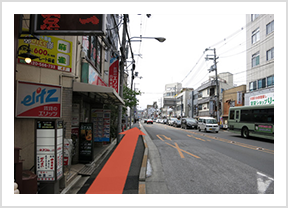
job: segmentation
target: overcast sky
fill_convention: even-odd
[[[142,54],[141,58],[135,55],[136,65],[136,70],[143,79],[136,78],[134,81],[136,88],[143,92],[142,96],[138,96],[139,101],[139,105],[142,109],[146,108],[147,104],[153,104],[153,100],[159,102],[165,89],[165,84],[177,82],[182,83],[182,87],[189,87],[195,89],[200,86],[202,82],[208,80],[209,75],[215,75],[215,72],[209,73],[207,69],[212,65],[211,61],[205,61],[206,54],[213,55],[213,51],[210,50],[203,54],[206,48],[216,49],[216,53],[219,57],[218,62],[218,73],[225,72],[230,72],[234,74],[234,83],[238,85],[246,83],[246,32],[245,28],[246,22],[246,17],[244,13],[231,15],[227,14],[216,15],[203,13],[199,15],[187,14],[151,14],[150,19],[145,15],[129,14],[130,20],[129,29],[131,37],[161,37],[165,37],[166,41],[161,43],[153,39],[143,39],[142,42],[132,42],[132,49],[135,54]]]

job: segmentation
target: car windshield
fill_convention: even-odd
[[[196,122],[196,120],[194,119],[187,119],[187,122]]]
[[[208,119],[207,118],[206,123],[213,124],[217,124],[217,121],[214,119]]]

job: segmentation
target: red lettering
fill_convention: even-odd
[[[91,23],[96,25],[97,24],[99,23],[99,19],[95,16],[93,15],[92,17],[85,19],[83,19],[79,18],[79,22],[82,24],[85,24],[91,22]]]
[[[61,17],[61,15],[59,14],[42,14],[43,19],[44,17],[43,24],[40,26],[41,30],[59,30],[60,26],[58,24],[59,20]]]

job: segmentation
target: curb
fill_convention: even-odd
[[[145,136],[142,136],[142,138],[144,145],[144,152],[141,167],[139,177],[139,183],[138,190],[138,194],[146,194],[146,182],[145,184],[146,176],[147,165],[148,155],[148,147],[145,138]],[[141,131],[141,124],[139,121],[139,127]]]

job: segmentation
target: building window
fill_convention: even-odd
[[[266,52],[266,60],[268,61],[272,59],[274,59],[274,47],[272,48]]]
[[[275,85],[274,84],[274,74],[273,76],[267,77],[267,87]]]
[[[198,110],[202,110],[202,104],[199,104],[198,106]]]
[[[266,35],[267,35],[274,31],[274,19],[273,21],[266,25]]]
[[[253,44],[260,40],[260,29],[258,28],[252,32],[252,44]]]
[[[200,92],[198,92],[198,98],[202,98],[202,91]]]
[[[266,78],[258,80],[258,89],[265,88],[266,86]]]
[[[257,18],[258,18],[260,14],[251,14],[251,21],[253,21]]]
[[[252,67],[254,67],[258,65],[259,65],[260,56],[258,51],[257,53],[253,54],[252,57]]]
[[[250,82],[249,85],[249,91],[257,90],[256,89],[256,81],[252,81],[254,82]]]

